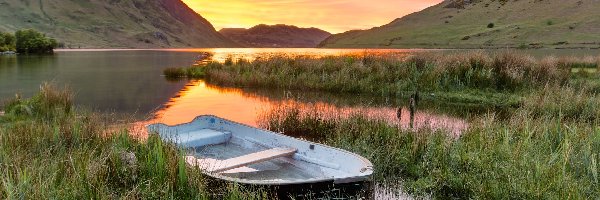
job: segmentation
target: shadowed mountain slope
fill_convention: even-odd
[[[316,28],[300,28],[295,26],[283,25],[272,25],[272,26],[261,24],[248,29],[240,28],[226,28],[219,31],[223,35],[240,44],[247,47],[306,47],[304,48],[316,47],[318,44],[331,35],[330,33]]]
[[[12,31],[29,28],[35,29],[55,38],[66,47],[77,48],[156,48],[179,47],[232,47],[237,45],[219,34],[209,22],[192,10],[180,0],[45,0],[0,0],[0,31]]]

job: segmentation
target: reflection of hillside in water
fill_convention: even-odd
[[[190,82],[176,95],[169,100],[162,109],[157,112],[154,122],[161,122],[171,125],[189,122],[199,115],[214,115],[257,127],[261,114],[275,110],[285,104],[292,104],[299,105],[301,109],[329,113],[335,113],[339,115],[347,116],[357,112],[373,118],[383,119],[393,124],[397,124],[396,112],[398,105],[403,106],[401,126],[408,128],[410,116],[408,109],[402,104],[403,100],[396,100],[344,94],[340,95],[328,93],[272,90],[230,88],[220,87],[208,84],[203,81],[199,80]],[[464,119],[448,114],[440,113],[435,106],[430,106],[424,102],[421,106],[429,109],[418,110],[415,116],[415,128],[424,128],[445,129],[457,134],[469,126]]]
[[[0,56],[0,101],[11,98],[17,93],[26,98],[37,94],[40,84],[47,82],[59,88],[66,86],[75,94],[75,105],[100,112],[113,113],[121,115],[133,115],[140,120],[146,117],[184,87],[187,82],[165,82],[160,76],[165,66],[179,66],[192,64],[196,53],[182,53],[151,51],[106,51],[92,52],[82,51],[80,52],[58,52],[52,55],[34,55]]]

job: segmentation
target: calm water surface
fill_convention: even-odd
[[[164,67],[183,66],[192,64],[197,57],[197,53],[175,53],[152,51],[108,51],[106,52],[59,52],[51,56],[0,56],[0,99],[12,98],[17,93],[29,97],[37,92],[41,83],[50,82],[59,86],[68,86],[76,95],[76,104],[101,111],[123,113],[147,113],[159,108],[175,94],[185,86],[186,82],[167,82],[160,76]]]
[[[63,50],[49,56],[0,56],[0,99],[12,98],[17,93],[28,98],[37,92],[41,83],[49,82],[59,86],[68,86],[75,94],[76,105],[104,112],[133,115],[141,120],[150,119],[170,124],[184,123],[201,114],[212,114],[251,125],[257,125],[257,120],[261,113],[283,103],[297,103],[305,107],[315,107],[329,113],[348,113],[360,111],[395,122],[396,116],[396,107],[406,104],[403,100],[378,98],[374,97],[323,93],[312,93],[276,90],[262,90],[247,88],[226,88],[208,84],[202,81],[168,81],[161,75],[164,68],[187,66],[204,61],[208,52],[210,60],[223,61],[229,57],[236,58],[252,59],[277,55],[299,55],[318,56],[363,53],[390,53],[401,56],[419,52],[440,50],[391,50],[333,49],[165,49],[163,50]],[[428,107],[416,114],[417,127],[435,126],[449,129],[454,132],[462,130],[467,126],[458,110],[450,111],[434,106]],[[553,55],[599,55],[599,52],[570,50],[551,51],[533,51],[529,53],[536,56]],[[408,111],[404,108],[402,126],[408,126]]]

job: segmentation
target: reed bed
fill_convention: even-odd
[[[549,101],[540,107],[528,105],[514,112],[506,119],[499,119],[492,113],[473,119],[470,128],[457,138],[444,131],[423,129],[413,130],[400,128],[382,120],[370,118],[358,112],[350,116],[331,117],[335,114],[322,114],[316,111],[301,111],[299,107],[287,104],[266,113],[260,122],[263,128],[286,133],[310,133],[313,140],[361,154],[372,161],[375,167],[374,179],[378,182],[394,184],[401,180],[403,189],[412,195],[445,199],[449,198],[472,199],[558,199],[566,197],[577,199],[600,195],[599,169],[600,149],[600,132],[597,121],[581,121],[553,111],[542,112],[544,107],[551,106]],[[575,94],[567,91],[567,94],[545,93],[532,94],[532,102],[540,98],[554,99]],[[599,106],[571,107],[567,110],[583,109],[582,113],[597,113]],[[559,95],[552,98],[547,95]],[[583,119],[589,115],[580,115]],[[577,105],[588,105],[582,102]]]
[[[252,61],[244,60],[232,61],[227,63],[211,62],[206,67],[206,78],[211,82],[217,84],[250,87],[264,87],[307,90],[319,90],[335,92],[364,93],[387,96],[406,95],[416,90],[429,93],[444,93],[477,91],[491,93],[512,93],[542,87],[548,84],[555,84],[562,85],[569,81],[571,68],[575,65],[574,61],[551,57],[539,60],[532,57],[514,52],[505,52],[493,54],[480,51],[452,54],[418,54],[403,58],[383,55],[350,55],[317,57],[299,56],[295,57],[279,56],[257,59]]]
[[[221,188],[211,188],[208,180],[196,169],[188,168],[180,155],[186,153],[170,144],[164,143],[156,136],[151,136],[145,141],[138,141],[129,135],[125,126],[120,129],[111,128],[113,122],[104,116],[72,108],[72,96],[70,92],[55,89],[45,84],[38,95],[30,99],[14,99],[5,106],[6,114],[0,117],[0,199],[186,199],[264,199],[266,195],[259,190],[251,192],[233,185],[226,185]]]

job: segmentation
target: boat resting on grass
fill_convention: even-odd
[[[207,115],[197,117],[191,122],[173,126],[168,126],[164,124],[152,124],[147,127],[150,132],[159,134],[162,139],[174,143],[179,146],[190,150],[185,159],[188,165],[198,167],[206,174],[215,178],[243,184],[278,186],[320,183],[346,184],[369,181],[373,171],[373,166],[370,161],[356,154],[343,150],[294,138],[277,133],[252,127],[214,116]]]

